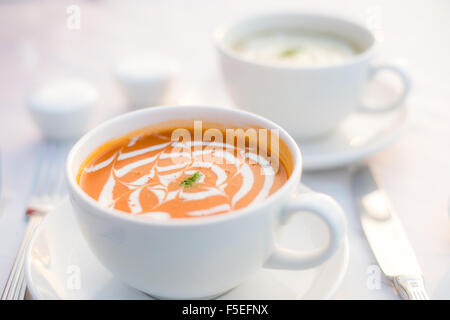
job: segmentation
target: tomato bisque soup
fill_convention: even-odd
[[[289,173],[281,160],[275,167],[270,160],[274,157],[266,147],[265,155],[259,142],[256,148],[250,146],[250,139],[246,137],[242,146],[237,143],[239,135],[235,136],[232,143],[213,140],[206,141],[198,140],[174,139],[173,134],[175,129],[145,130],[107,143],[95,150],[85,161],[78,174],[78,182],[82,189],[103,207],[112,208],[134,215],[156,219],[187,218],[210,216],[232,212],[263,200],[275,192],[287,181]],[[193,129],[183,129],[193,135]]]

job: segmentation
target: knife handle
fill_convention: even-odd
[[[429,300],[429,298],[425,290],[425,289],[422,277],[408,276],[395,276],[393,280],[394,285],[402,299],[409,300]]]

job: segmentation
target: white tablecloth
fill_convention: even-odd
[[[219,80],[211,34],[215,26],[237,16],[273,10],[303,10],[336,13],[367,24],[384,38],[378,60],[399,62],[411,73],[414,85],[408,104],[411,121],[407,132],[389,148],[370,158],[369,162],[381,185],[385,189],[402,221],[423,270],[427,288],[433,298],[450,298],[450,228],[449,224],[450,160],[450,2],[446,1],[263,1],[259,0],[247,1],[168,0],[147,2],[99,1],[76,1],[81,9],[81,29],[72,31],[66,27],[66,9],[73,1],[21,1],[17,3],[0,4],[0,135],[2,158],[2,197],[0,219],[0,289],[4,285],[25,228],[23,213],[28,198],[36,160],[42,150],[42,139],[38,130],[32,122],[24,107],[25,94],[33,84],[54,73],[79,75],[88,79],[98,87],[102,94],[100,110],[91,125],[126,110],[123,97],[111,77],[111,69],[115,60],[121,56],[141,50],[152,50],[179,59],[182,67],[173,100],[180,103],[194,102],[223,103],[221,85],[214,82]],[[337,299],[395,299],[390,284],[384,283],[378,288],[370,283],[375,261],[362,232],[350,195],[348,171],[344,169],[304,174],[303,182],[314,190],[330,194],[342,205],[347,214],[350,245],[350,260],[347,274],[335,297]]]

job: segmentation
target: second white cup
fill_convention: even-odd
[[[376,113],[389,111],[402,105],[409,91],[410,81],[406,73],[395,65],[373,65],[371,61],[375,52],[375,38],[367,28],[346,20],[330,16],[295,13],[281,13],[248,18],[218,29],[215,36],[223,76],[227,90],[235,104],[239,107],[262,115],[281,125],[296,139],[308,139],[323,135],[331,131],[352,112],[359,111]],[[250,59],[241,55],[231,48],[231,44],[238,39],[259,32],[285,29],[311,30],[346,39],[358,46],[360,52],[344,62],[327,66],[296,66],[271,64]],[[362,105],[363,89],[373,76],[382,69],[397,73],[405,85],[403,91],[393,103],[376,109]]]

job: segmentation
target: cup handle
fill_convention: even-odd
[[[390,71],[396,73],[400,78],[404,85],[403,92],[391,103],[386,106],[377,108],[370,108],[362,104],[359,109],[359,111],[364,112],[376,113],[387,112],[397,108],[401,106],[409,93],[411,86],[411,81],[409,75],[401,68],[397,66],[390,64],[383,64],[385,65],[372,66],[369,77],[371,80],[375,75],[375,74],[381,71]]]
[[[282,248],[275,244],[275,250],[270,256],[263,267],[277,269],[307,269],[319,265],[328,259],[337,251],[344,239],[346,227],[344,212],[334,199],[324,194],[310,192],[301,194],[289,199],[282,209],[280,223],[284,224],[292,216],[300,211],[305,211],[312,212],[319,216],[328,226],[330,236],[328,244],[324,247],[308,251],[298,251]]]

